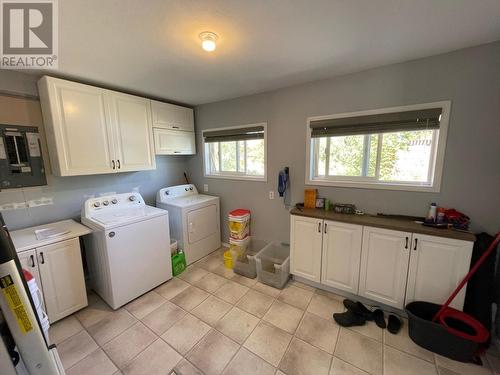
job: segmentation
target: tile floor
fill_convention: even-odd
[[[392,335],[380,329],[373,323],[351,329],[341,328],[332,320],[332,313],[344,311],[341,297],[292,281],[281,291],[232,273],[222,266],[222,250],[218,250],[190,267],[179,277],[171,280],[116,311],[112,311],[96,294],[89,294],[89,307],[51,326],[50,333],[52,342],[56,343],[68,375],[157,374],[169,375],[174,369],[177,374],[188,374],[331,375],[364,375],[368,374],[401,375],[485,375],[500,374],[500,353],[490,350],[482,367],[459,363],[433,354],[417,346],[408,338],[406,325],[398,335]]]

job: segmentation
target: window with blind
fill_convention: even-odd
[[[440,102],[427,104],[384,109],[322,117],[313,117],[308,120],[308,176],[306,183],[310,184],[385,189],[429,191],[439,191],[448,121],[450,102]]]
[[[203,132],[204,148],[204,162],[205,176],[209,177],[237,179],[262,180],[266,180],[266,123],[208,130]]]

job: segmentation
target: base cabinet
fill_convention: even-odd
[[[297,216],[291,216],[291,234],[290,259],[291,273],[314,282],[321,282],[321,264],[323,220],[319,219]]]
[[[322,263],[321,282],[326,285],[355,294],[358,292],[361,255],[362,235],[362,226],[324,220],[322,255]]]
[[[18,257],[22,268],[30,272],[34,278],[37,284],[40,291],[44,290],[43,289],[39,269],[37,258],[36,250],[35,249],[29,250],[18,253]],[[46,311],[45,306],[45,302],[42,297],[42,306],[45,312]]]

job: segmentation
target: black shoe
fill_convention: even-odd
[[[351,300],[347,299],[344,299],[343,303],[347,310],[350,311],[354,312],[355,314],[363,316],[366,320],[370,321],[373,320],[373,314],[371,310],[370,310],[364,305],[360,302],[355,302]]]
[[[386,320],[385,322],[384,314],[383,310],[379,309],[377,309],[373,311],[373,319],[378,327],[384,329],[387,327]]]
[[[403,324],[400,318],[393,314],[391,314],[390,316],[389,314],[388,321],[387,329],[390,333],[394,334],[397,334],[400,330]]]
[[[333,315],[333,319],[341,326],[346,327],[357,326],[361,326],[365,324],[367,319],[363,316],[355,313],[355,312],[348,310],[348,311],[341,313],[334,313]]]

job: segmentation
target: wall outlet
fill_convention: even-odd
[[[275,196],[274,191],[269,191],[269,199],[272,200],[276,197]]]
[[[204,192],[208,192],[209,191],[208,184],[204,184],[203,186],[203,190]]]

